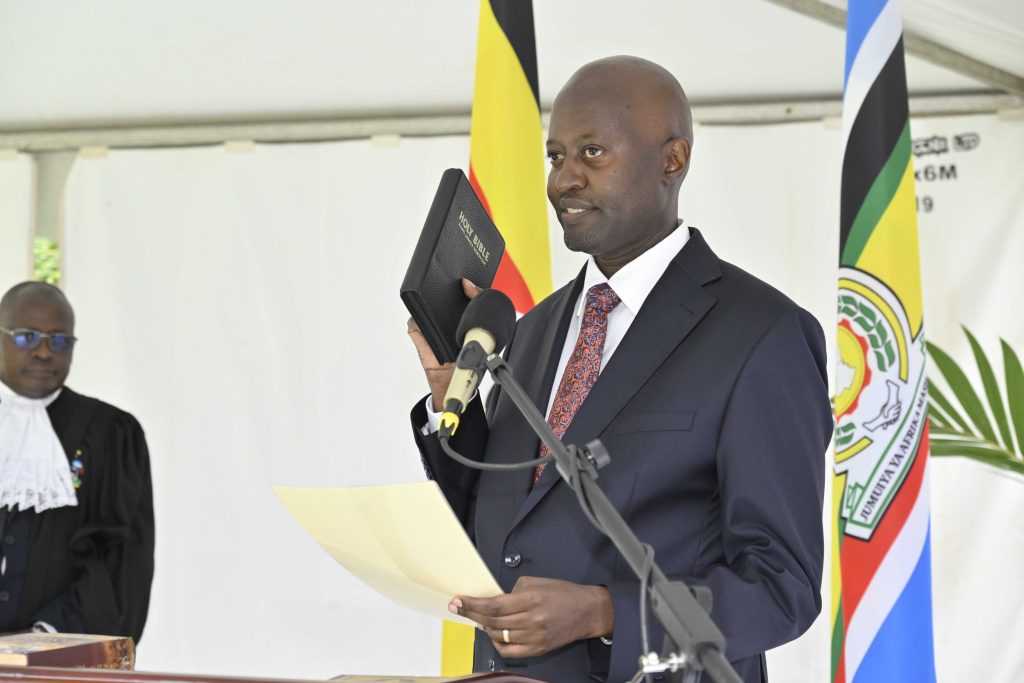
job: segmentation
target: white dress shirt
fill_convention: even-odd
[[[673,259],[688,241],[689,229],[684,220],[680,225],[665,238],[616,272],[611,278],[607,278],[601,271],[592,255],[588,258],[583,287],[575,305],[575,312],[568,329],[550,393],[545,415],[549,414],[565,369],[579,336],[587,293],[592,286],[607,282],[622,301],[609,314],[601,367],[602,371],[631,325],[646,299]],[[426,402],[428,422],[423,429],[424,434],[436,432],[439,426],[441,412],[433,412],[432,399],[428,395]]]

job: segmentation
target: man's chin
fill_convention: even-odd
[[[52,378],[45,380],[39,380],[22,382],[17,386],[11,387],[16,393],[27,398],[34,399],[40,399],[50,395],[62,387],[63,383]]]
[[[563,238],[565,246],[571,251],[593,255],[598,252],[597,246],[598,241],[592,232],[577,232],[566,228],[563,232]]]

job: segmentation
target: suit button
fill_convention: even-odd
[[[10,535],[5,536],[4,541],[5,544],[9,545],[13,545],[15,542],[15,538],[12,534],[8,534]]]
[[[522,560],[522,558],[520,554],[516,552],[510,552],[505,555],[504,560],[505,565],[509,568],[515,568],[519,566]]]
[[[496,669],[496,664],[494,659],[489,659],[488,662],[488,666],[490,671],[495,671]]]
[[[10,596],[8,592],[6,591],[0,591],[0,602],[6,602],[8,601]]]

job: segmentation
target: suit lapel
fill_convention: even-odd
[[[531,335],[531,339],[524,339],[523,352],[526,358],[534,357],[543,362],[526,363],[520,362],[517,366],[532,368],[520,380],[534,404],[543,416],[551,392],[564,341],[584,279],[585,268],[571,284],[556,293],[550,313],[537,323],[543,326],[539,333]],[[501,451],[506,455],[496,462],[521,462],[527,453],[536,456],[540,441],[524,421],[521,429],[517,430],[514,436],[515,441]],[[519,511],[531,490],[533,473],[532,468],[513,475],[515,492],[515,509]]]
[[[717,299],[703,289],[703,285],[720,277],[721,273],[717,258],[706,244],[698,230],[694,229],[687,244],[672,261],[648,297],[616,351],[601,373],[563,437],[564,442],[582,447],[590,440],[597,437],[691,332],[714,305]],[[517,525],[561,478],[555,467],[549,466],[529,492],[512,526]],[[546,386],[548,393],[554,377],[549,372]],[[564,339],[564,328],[555,341]],[[555,343],[559,352],[563,345]]]

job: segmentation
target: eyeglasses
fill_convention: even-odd
[[[51,351],[58,354],[70,351],[78,339],[72,335],[63,333],[44,333],[38,330],[26,329],[16,329],[12,330],[0,327],[0,332],[9,335],[17,348],[25,350],[32,350],[37,348],[45,338]]]

